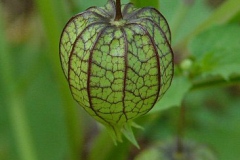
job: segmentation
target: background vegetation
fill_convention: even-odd
[[[72,98],[60,66],[58,51],[58,44],[61,31],[68,19],[73,15],[93,5],[101,6],[105,4],[107,0],[0,0],[0,160],[86,160],[113,160],[153,159],[161,154],[177,151],[190,152],[194,155],[197,149],[203,155],[208,156],[204,160],[212,159],[227,160],[237,160],[240,156],[240,41],[240,0],[153,0],[149,1],[141,0],[131,0],[138,6],[153,6],[160,9],[169,22],[172,33],[175,56],[175,76],[171,88],[164,97],[149,114],[136,120],[138,124],[143,126],[145,130],[134,130],[141,147],[139,151],[126,140],[118,146],[114,146],[105,129],[98,124],[79,107]],[[123,0],[124,4],[129,0]]]

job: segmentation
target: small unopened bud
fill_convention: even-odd
[[[192,63],[192,60],[188,59],[186,59],[182,61],[180,65],[181,69],[185,71],[187,71],[191,69],[193,61]]]

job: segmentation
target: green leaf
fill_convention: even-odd
[[[198,36],[191,42],[189,47],[191,52],[196,59],[196,63],[194,68],[200,75],[205,76],[221,76],[225,79],[228,79],[231,75],[236,74],[240,74],[240,44],[240,26],[232,24],[230,25],[216,26]]]
[[[177,43],[177,47],[180,47],[185,49],[189,43],[196,35],[201,33],[203,32],[210,27],[215,26],[213,25],[218,25],[230,22],[231,21],[239,14],[240,10],[239,0],[227,0],[212,13],[204,22],[199,25],[187,36],[178,44]],[[194,13],[196,13],[195,11]]]
[[[177,6],[175,10],[170,10],[169,12],[169,8],[165,8],[165,4],[161,4],[163,6],[161,10],[164,14],[165,16],[165,13],[172,12],[174,13],[172,17],[165,17],[168,19],[171,29],[171,31],[173,39],[173,45],[174,45],[180,42],[181,44],[181,40],[187,36],[194,31],[197,27],[208,19],[208,18],[212,13],[212,12],[207,5],[205,1],[199,0],[192,3],[194,4],[189,4],[189,2],[185,1],[172,2],[177,4]],[[202,13],[200,14],[195,14],[197,13]],[[167,10],[168,10],[168,11],[164,11]]]
[[[163,97],[154,107],[150,112],[151,113],[157,112],[162,110],[170,108],[170,107],[179,106],[181,105],[182,100],[187,92],[188,92],[191,87],[192,86],[190,81],[185,77],[175,77],[174,76],[173,81],[169,89]]]
[[[205,21],[202,25],[200,25],[198,29],[199,31],[204,29],[208,27],[213,25],[214,24],[223,24],[229,21],[230,20],[239,13],[240,9],[239,0],[227,0]]]

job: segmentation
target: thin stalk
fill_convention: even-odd
[[[179,119],[178,123],[177,138],[177,151],[178,153],[182,153],[184,148],[183,149],[183,145],[182,138],[183,140],[184,131],[185,127],[184,129],[185,121],[185,108],[183,104],[180,108]]]
[[[118,21],[123,18],[121,10],[121,0],[116,0],[116,6],[115,4],[116,10],[116,12],[114,21]]]

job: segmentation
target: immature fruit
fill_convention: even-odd
[[[156,9],[148,7],[139,9],[135,8],[132,4],[121,5],[119,0],[109,0],[105,7],[93,7],[71,18],[63,30],[60,43],[60,57],[63,70],[69,84],[74,99],[92,116],[97,120],[112,129],[118,139],[120,139],[119,130],[129,121],[139,116],[147,113],[162,96],[170,86],[173,75],[173,55],[170,44],[170,31],[166,20]]]

